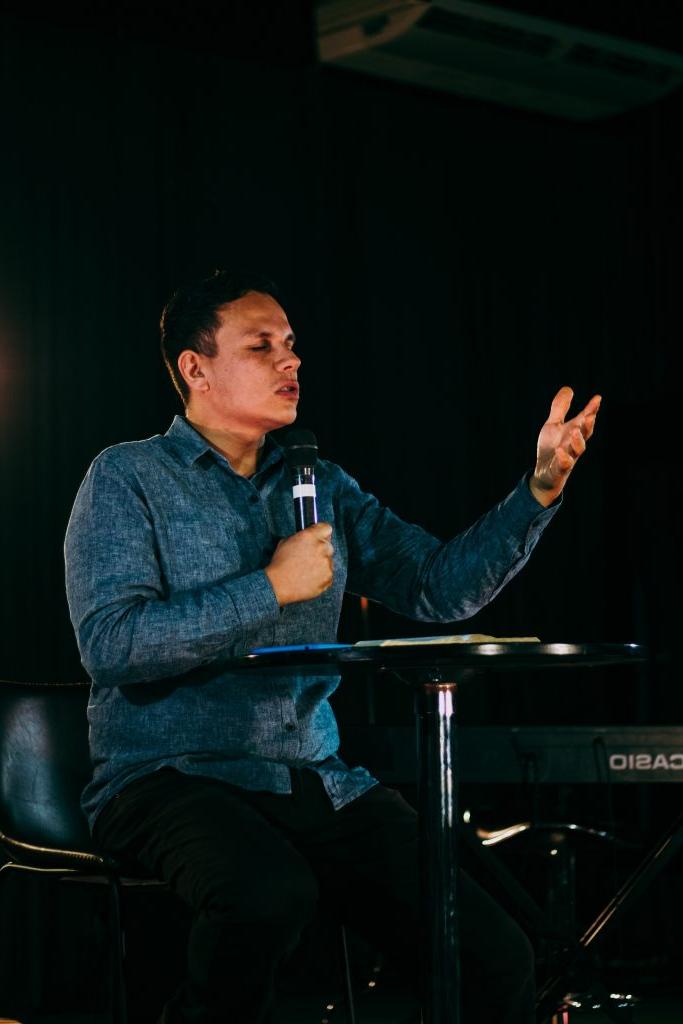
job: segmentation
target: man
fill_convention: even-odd
[[[268,282],[221,272],[176,293],[162,315],[162,350],[186,409],[165,435],[109,448],[94,461],[77,496],[66,538],[67,592],[82,659],[93,681],[89,712],[93,776],[82,801],[99,844],[164,879],[193,910],[186,979],[164,1010],[164,1021],[253,1024],[269,1019],[274,973],[321,900],[415,976],[419,954],[415,814],[398,794],[377,784],[363,768],[348,768],[337,756],[338,735],[328,698],[338,682],[327,677],[281,678],[224,672],[219,661],[261,645],[334,641],[344,588],[381,601],[397,611],[428,622],[467,618],[492,598],[526,561],[593,429],[600,399],[597,395],[576,418],[565,422],[572,395],[567,387],[558,392],[539,437],[535,472],[472,528],[446,544],[401,521],[331,462],[318,464],[320,523],[295,534],[290,485],[281,450],[266,434],[296,420],[299,361],[288,319]],[[472,1020],[533,1021],[533,959],[523,932],[470,880],[463,876],[460,889],[464,985]]]

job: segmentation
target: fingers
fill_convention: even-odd
[[[555,449],[553,456],[556,468],[563,473],[569,472],[573,467],[576,461],[583,453],[586,449],[586,441],[580,428],[575,427],[565,433],[561,442]]]
[[[580,429],[584,439],[588,440],[592,435],[595,424],[595,420],[601,404],[602,396],[597,394],[591,398],[582,411],[575,416],[569,423]],[[554,423],[563,423],[570,408],[573,397],[573,390],[567,386],[563,386],[557,393],[552,401],[548,421]]]
[[[305,531],[318,536],[321,541],[330,541],[332,536],[333,531],[332,526],[328,523],[320,522],[307,527]]]
[[[573,397],[573,390],[567,386],[563,386],[557,393],[552,401],[548,421],[555,423],[563,423],[570,408]]]
[[[566,476],[572,469],[576,460],[567,450],[559,446],[555,451],[553,461],[556,469],[562,476]]]
[[[586,449],[586,441],[581,428],[574,428],[569,435],[567,450],[576,460]]]
[[[554,469],[563,476],[567,476],[573,468],[576,462],[586,449],[586,441],[582,432],[577,426],[571,430],[563,441],[555,450],[553,454],[553,459]]]
[[[585,408],[575,417],[567,423],[567,425],[579,429],[584,440],[588,440],[592,436],[598,411],[602,400],[600,395],[595,395],[587,404]]]
[[[304,532],[310,533],[319,540],[324,547],[326,556],[331,560],[334,553],[334,548],[331,540],[333,532],[333,527],[329,524],[322,521],[307,528]]]
[[[602,399],[600,395],[595,395],[588,403],[580,415],[581,421],[579,425],[584,439],[588,440],[592,435],[594,430],[596,418],[601,404]]]
[[[582,415],[595,417],[600,407],[602,399],[602,395],[596,394],[590,400],[587,404],[582,413]]]

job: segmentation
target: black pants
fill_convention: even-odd
[[[166,1008],[168,1021],[198,1024],[256,1024],[269,1020],[274,973],[312,917],[320,897],[350,926],[395,961],[418,988],[419,916],[416,813],[397,792],[378,785],[337,812],[333,808],[317,775],[310,770],[292,771],[292,795],[248,792],[221,782],[164,769],[133,783],[105,807],[96,824],[96,841],[118,857],[133,859],[154,875],[165,880],[193,912],[185,983]],[[534,1017],[533,953],[524,934],[487,893],[463,873],[460,883],[462,970],[466,1020],[532,1024]]]

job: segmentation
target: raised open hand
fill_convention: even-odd
[[[573,390],[565,385],[558,392],[552,402],[549,416],[540,432],[537,445],[537,458],[534,473],[528,484],[535,498],[543,505],[547,507],[559,496],[576,462],[585,450],[587,441],[592,435],[601,400],[600,394],[593,396],[582,411],[571,419],[565,422],[573,397]]]

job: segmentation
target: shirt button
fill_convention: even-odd
[[[289,732],[297,731],[296,730],[296,724],[292,722],[287,722],[285,725],[285,730]]]
[[[251,504],[254,505],[259,504],[260,499],[259,499],[258,495],[254,494],[252,494],[249,499]]]

